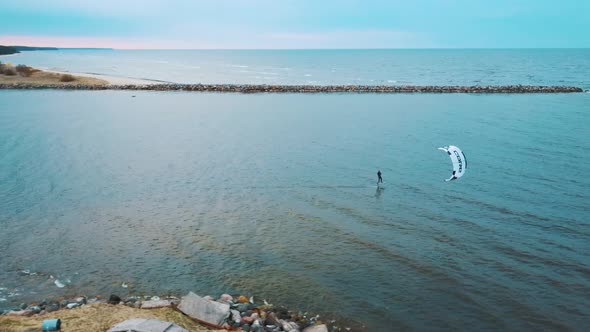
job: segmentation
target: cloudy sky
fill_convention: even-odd
[[[371,48],[469,48],[590,47],[590,0],[370,0],[211,0],[207,1],[189,0],[51,0],[0,0],[0,45],[33,45],[38,46],[191,49]]]

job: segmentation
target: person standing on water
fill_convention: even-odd
[[[383,183],[382,174],[380,170],[379,169],[377,173],[378,177],[378,181],[377,184],[382,183]]]

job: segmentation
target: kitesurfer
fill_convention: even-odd
[[[379,169],[377,173],[378,177],[378,181],[377,184],[382,183],[383,183],[382,174],[380,170]]]

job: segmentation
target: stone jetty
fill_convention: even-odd
[[[582,88],[570,86],[544,86],[522,85],[474,86],[418,86],[402,85],[398,86],[390,85],[269,85],[235,84],[155,84],[143,85],[139,84],[119,85],[59,84],[2,83],[1,83],[0,89],[45,89],[68,90],[126,90],[149,91],[183,91],[237,93],[446,93],[507,94],[552,93],[574,93],[585,92]]]

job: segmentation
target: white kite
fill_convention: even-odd
[[[451,159],[453,167],[453,172],[451,177],[444,181],[449,181],[458,179],[464,174],[467,167],[467,162],[464,154],[458,147],[451,145],[451,146],[439,148],[437,149],[447,152]]]

